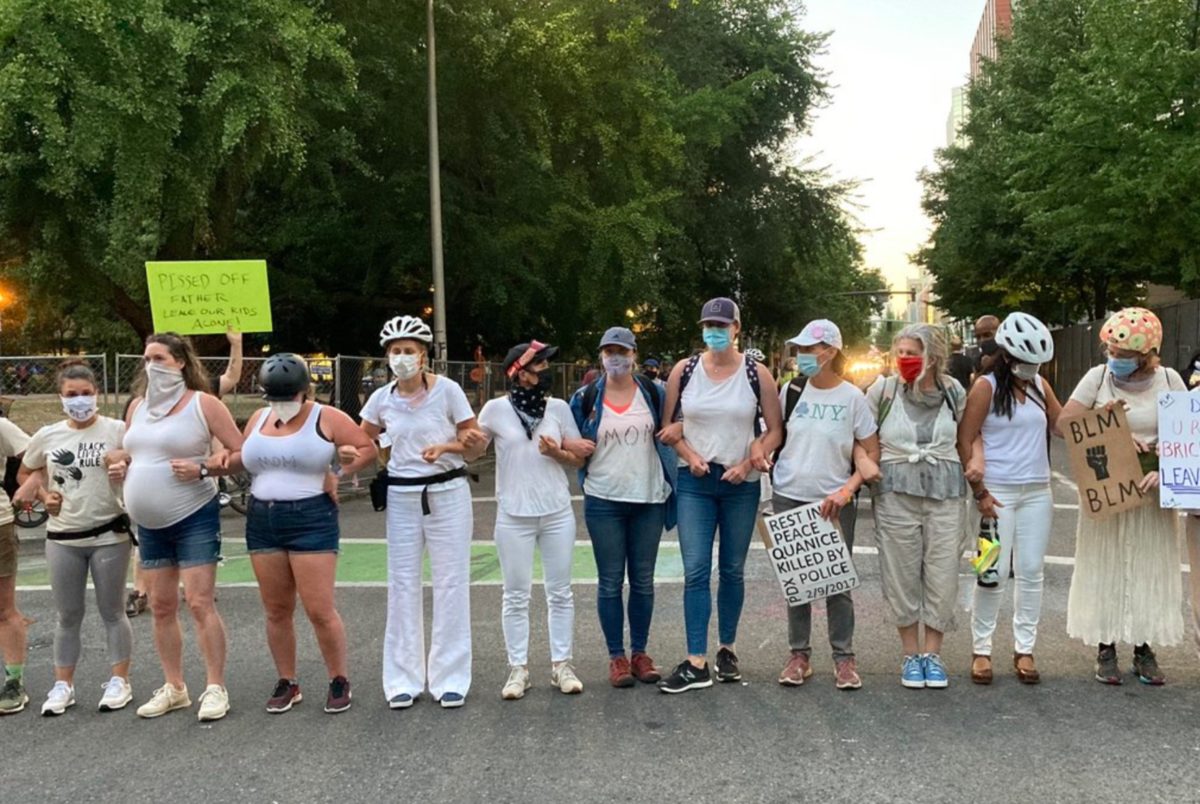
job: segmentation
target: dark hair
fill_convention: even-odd
[[[56,373],[55,385],[60,391],[64,382],[70,380],[86,381],[91,384],[94,389],[100,390],[93,370],[81,360],[74,359],[62,362]]]
[[[165,346],[173,358],[182,363],[182,372],[186,387],[191,390],[205,393],[212,391],[212,383],[189,339],[173,332],[153,333],[145,339],[147,345],[156,343]],[[132,392],[135,397],[145,395],[147,380],[144,366],[133,382]]]
[[[995,390],[993,394],[992,407],[993,413],[998,416],[1002,415],[1011,420],[1014,413],[1015,383],[1016,378],[1012,370],[1013,364],[1018,362],[1002,348],[996,352],[990,371],[995,381]],[[1029,389],[1036,393],[1036,386],[1030,382]]]

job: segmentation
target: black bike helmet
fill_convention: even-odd
[[[299,393],[308,389],[310,384],[309,369],[303,358],[291,353],[280,353],[265,359],[259,373],[259,384],[262,389],[264,399],[271,401],[284,401],[293,399]]]

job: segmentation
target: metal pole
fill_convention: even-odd
[[[436,60],[433,0],[427,0],[427,13],[428,103],[429,155],[431,226],[431,245],[433,276],[434,308],[434,331],[435,363],[443,369],[448,358],[447,342],[441,206],[440,171],[436,84]]]

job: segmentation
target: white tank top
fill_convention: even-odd
[[[1049,483],[1050,471],[1047,447],[1047,416],[1040,404],[1029,395],[1021,404],[1014,395],[1012,419],[995,413],[989,401],[989,412],[983,423],[982,432],[985,454],[985,483],[1020,484]],[[994,375],[988,374],[984,378],[992,385],[993,396],[997,388]],[[1039,375],[1036,379],[1038,391],[1044,391],[1042,379]]]
[[[170,468],[170,460],[181,459],[198,463],[210,457],[212,436],[200,406],[201,393],[195,391],[183,408],[176,413],[153,421],[148,418],[144,401],[135,408],[123,443],[131,458],[124,488],[125,508],[134,522],[144,527],[155,529],[167,527],[185,519],[208,503],[217,493],[216,480],[212,478],[183,481],[176,478]]]
[[[324,493],[324,482],[335,453],[335,445],[322,436],[318,429],[322,405],[314,403],[299,431],[289,435],[277,436],[265,435],[262,430],[270,415],[264,414],[259,425],[244,442],[241,454],[243,464],[252,475],[251,493],[254,498],[266,501],[291,501],[311,498]]]
[[[757,401],[743,364],[739,363],[733,375],[721,382],[715,382],[709,377],[702,358],[698,363],[682,395],[684,435],[689,444],[703,459],[729,468],[745,460],[749,454],[749,447],[754,438],[754,424],[757,413]],[[759,473],[751,470],[747,480],[758,480]],[[681,460],[679,466],[686,466],[686,462]]]

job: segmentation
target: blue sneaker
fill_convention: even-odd
[[[921,656],[915,654],[906,656],[905,655],[902,667],[902,685],[907,688],[917,689],[924,688],[926,684],[925,666]]]
[[[925,686],[931,688],[948,688],[948,676],[943,662],[938,654],[928,653],[923,658]]]
[[[462,694],[455,692],[445,692],[440,699],[440,707],[448,709],[462,707],[465,703],[465,698]]]
[[[411,707],[415,701],[415,697],[406,693],[401,693],[392,697],[389,701],[389,708],[394,709],[403,709]]]

